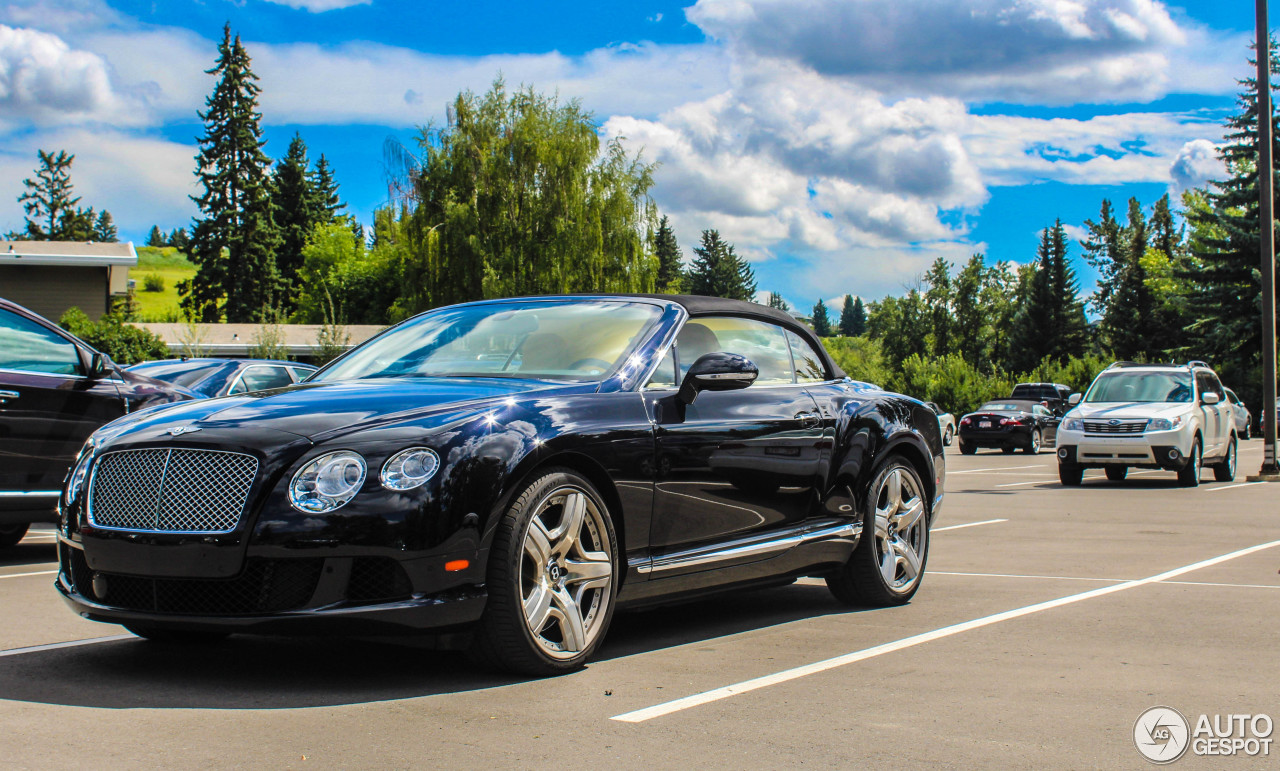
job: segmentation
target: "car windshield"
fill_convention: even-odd
[[[1084,401],[1092,403],[1107,402],[1143,402],[1148,403],[1171,402],[1191,402],[1193,392],[1191,374],[1184,372],[1149,371],[1145,372],[1117,372],[1100,375],[1086,394]]]
[[[1002,411],[1006,412],[1029,411],[1026,405],[1010,402],[993,402],[985,404],[978,411]]]
[[[420,316],[364,344],[313,377],[309,382],[391,377],[475,376],[588,381],[603,380],[624,361],[661,314],[658,307],[645,302],[576,301],[517,301],[446,308]]]
[[[152,378],[168,382],[179,386],[188,388],[202,380],[220,367],[225,366],[226,362],[209,362],[175,361],[173,362],[159,362],[129,367],[130,371]]]

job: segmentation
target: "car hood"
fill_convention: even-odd
[[[235,396],[186,402],[112,423],[113,434],[152,435],[179,427],[220,432],[246,428],[286,433],[314,440],[369,425],[404,420],[434,412],[467,407],[481,408],[491,400],[562,391],[578,392],[595,390],[595,384],[570,384],[511,378],[437,378],[409,379],[397,378],[297,384],[286,388]]]
[[[1086,404],[1081,403],[1068,412],[1064,417],[1090,419],[1112,419],[1169,417],[1190,412],[1195,405],[1190,402],[1161,403],[1151,402],[1127,402],[1121,403],[1102,402]]]

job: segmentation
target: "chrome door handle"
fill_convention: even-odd
[[[4,390],[0,390],[0,402],[10,399],[15,399],[20,398],[20,393],[15,391]]]
[[[816,427],[821,424],[821,419],[818,413],[810,411],[803,411],[796,414],[795,418],[799,420],[802,427],[809,428]]]

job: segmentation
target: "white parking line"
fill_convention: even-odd
[[[937,571],[929,570],[927,575],[944,575],[953,576],[1007,578],[1022,579],[1064,580],[1121,583],[1132,579],[1099,578],[1089,577],[1035,575],[957,572]]]
[[[122,634],[107,637],[93,638],[49,644],[5,650],[0,651],[0,657],[13,656],[43,651],[82,646],[128,639],[139,639],[131,634]]]
[[[1056,482],[1060,480],[1055,477],[1043,477],[1036,480],[1024,482],[1002,484],[994,486],[1000,488],[1040,484],[1048,482]]]
[[[614,721],[637,723],[642,722],[705,704],[807,676],[1005,621],[1083,601],[1175,578],[1184,574],[1280,545],[1280,541],[1271,541],[1144,578],[1112,585],[971,620],[825,660],[611,717]]]
[[[1028,468],[1034,468],[1034,466],[1016,466],[1012,467],[987,468],[983,469],[971,469],[947,472],[947,476],[951,476],[963,474],[970,474],[1013,471],[1024,470]]]
[[[1218,491],[1231,489],[1260,484],[1264,482],[1243,482],[1245,483],[1232,484],[1223,486],[1205,487],[1204,490],[1209,491]]]
[[[1280,589],[1280,586],[1272,585],[1239,584],[1231,583],[1205,582],[1174,581],[1167,581],[1162,583],[1177,585],[1200,586],[1218,587],[1243,588]]]
[[[999,523],[1009,521],[1006,519],[993,519],[991,520],[981,521],[948,526],[939,528],[932,528],[930,532],[938,532],[971,527],[983,525]]]
[[[0,579],[14,578],[19,577],[35,576],[56,574],[59,571],[55,570],[6,574],[0,574]]]

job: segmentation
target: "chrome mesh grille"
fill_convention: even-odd
[[[1140,434],[1145,430],[1148,421],[1144,419],[1136,421],[1123,421],[1114,425],[1107,421],[1084,421],[1084,429],[1086,433],[1095,434]]]
[[[88,498],[88,520],[97,528],[184,533],[218,533],[232,531],[239,521],[259,464],[254,456],[230,452],[184,449],[149,449],[120,451],[105,454],[96,462]]]

